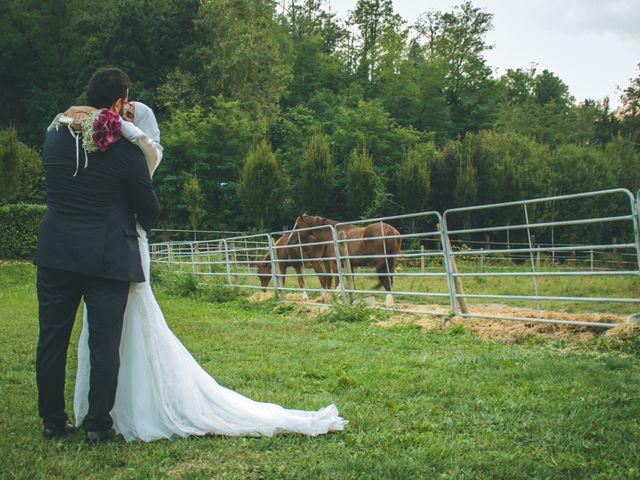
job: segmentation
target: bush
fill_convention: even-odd
[[[153,287],[158,287],[169,295],[188,297],[193,295],[198,291],[198,285],[196,276],[193,272],[173,271],[166,269],[160,269],[153,267],[152,272],[151,279]]]
[[[344,304],[335,302],[332,305],[330,309],[318,315],[317,319],[320,321],[333,322],[368,322],[381,314],[371,309],[364,303]]]
[[[218,280],[218,281],[209,282],[202,284],[198,287],[198,292],[203,300],[216,303],[222,303],[234,300],[240,296],[236,289],[225,284]]]
[[[0,207],[0,258],[20,258],[24,259],[33,257],[37,244],[37,238],[40,224],[46,208],[44,205],[18,203],[6,205]]]

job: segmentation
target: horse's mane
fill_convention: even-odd
[[[306,215],[306,217],[312,219],[312,224],[313,226],[322,225],[327,225],[327,224],[335,226],[338,222],[334,220],[319,216]]]

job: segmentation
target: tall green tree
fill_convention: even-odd
[[[630,80],[630,84],[623,92],[620,98],[622,102],[620,110],[620,114],[622,118],[622,132],[628,137],[633,139],[638,150],[640,151],[640,75]],[[637,69],[640,71],[640,62]]]
[[[213,96],[221,96],[226,99],[239,101],[243,108],[256,119],[263,120],[262,131],[266,129],[267,122],[277,111],[280,98],[290,79],[290,65],[284,61],[289,44],[285,31],[276,22],[275,3],[265,0],[208,0],[201,3],[194,21],[195,29],[195,43],[183,53],[180,67],[196,76],[201,94],[200,102],[204,104]]]
[[[262,229],[273,226],[278,219],[279,209],[280,204],[283,199],[284,189],[287,183],[279,166],[276,157],[269,143],[263,139],[247,156],[241,173],[238,192],[243,209],[247,217]]]
[[[358,35],[356,39],[356,50],[357,64],[355,74],[364,87],[375,82],[375,73],[377,69],[380,55],[380,46],[379,41],[385,31],[397,31],[405,23],[400,16],[394,13],[392,0],[358,0],[354,9],[350,14],[349,23],[357,27]]]
[[[437,62],[444,62],[447,66],[447,84],[445,90],[448,105],[450,106],[455,133],[463,134],[468,131],[475,131],[492,126],[496,112],[497,87],[490,76],[491,70],[483,56],[484,52],[492,48],[486,41],[485,37],[492,27],[492,15],[473,5],[470,1],[466,1],[449,12],[432,11],[419,16],[416,27],[420,39],[424,40],[428,58]]]
[[[203,220],[205,212],[204,207],[204,202],[205,198],[202,192],[197,175],[193,174],[185,179],[183,186],[182,194],[189,213],[189,222],[193,230],[197,230]]]
[[[446,66],[443,62],[429,61],[425,56],[425,50],[413,39],[405,53],[398,52],[402,42],[398,36],[381,59],[376,86],[376,94],[382,101],[386,110],[403,126],[411,126],[420,131],[432,132],[438,144],[442,145],[450,138],[453,130],[450,108],[445,95],[445,89],[447,85],[446,74]],[[386,35],[381,42],[385,42],[390,39]],[[398,53],[394,54],[394,48]]]
[[[640,152],[632,138],[618,134],[612,141],[607,144],[604,150],[604,154],[615,176],[614,185],[628,189],[635,194],[640,188]]]
[[[161,205],[161,221],[177,226],[188,224],[187,209],[182,196],[182,189],[185,181],[193,172],[197,172],[198,177],[207,207],[203,223],[213,227],[220,228],[232,225],[238,227],[242,216],[236,190],[240,171],[247,153],[256,139],[257,126],[240,107],[237,102],[227,102],[220,98],[215,98],[211,107],[206,110],[200,107],[174,110],[170,118],[160,124],[164,149],[163,161],[154,177],[154,182]]]
[[[374,166],[373,159],[363,144],[361,149],[353,149],[347,170],[346,181],[346,190],[347,212],[354,218],[371,216],[375,214],[378,206],[377,204],[380,197],[380,188],[378,176]]]
[[[306,211],[316,214],[328,214],[328,205],[333,196],[333,191],[335,183],[335,174],[333,166],[333,159],[331,154],[329,145],[324,134],[321,131],[314,134],[310,139],[301,169],[300,186],[301,204]]]
[[[431,143],[419,144],[409,150],[403,163],[400,169],[400,173],[398,177],[398,200],[400,204],[405,212],[417,212],[425,210],[429,203],[430,185],[430,166],[436,154],[436,149],[435,144]]]
[[[329,92],[335,95],[345,86],[345,67],[342,57],[337,54],[338,47],[348,33],[337,21],[334,14],[326,11],[322,7],[322,2],[318,0],[291,0],[281,4],[282,10],[281,20],[289,32],[291,47],[288,51],[291,58],[288,63],[292,64],[292,76],[286,92],[282,95],[282,103],[285,107],[306,103],[313,94],[319,91]]]

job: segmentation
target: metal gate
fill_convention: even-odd
[[[195,242],[166,242],[150,245],[153,262],[170,264],[200,275],[216,276],[223,284],[239,288],[271,290],[284,299],[287,292],[302,293],[304,302],[318,294],[325,302],[330,294],[344,302],[360,301],[379,309],[441,315],[448,315],[610,327],[610,322],[568,319],[565,312],[585,314],[598,310],[625,315],[636,313],[640,302],[640,190],[635,197],[626,188],[450,209],[441,214],[434,211],[367,219],[313,227]],[[364,238],[349,238],[344,232],[348,225],[376,227],[384,223],[394,226],[400,233],[391,235],[375,234]],[[380,241],[385,249],[388,239],[402,240],[402,250],[356,254],[353,246]],[[387,278],[394,280],[390,291],[373,288],[371,281]],[[629,295],[605,295],[613,282],[624,282],[616,287]],[[359,263],[378,259],[377,271]],[[324,240],[300,241],[308,232]],[[298,286],[285,285],[287,279],[298,281]],[[313,247],[318,247],[322,252],[313,254]],[[288,268],[297,269],[296,273],[287,273]],[[388,304],[389,295],[393,296],[393,305]]]

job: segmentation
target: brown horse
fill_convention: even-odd
[[[324,273],[320,260],[313,260],[306,262],[300,262],[302,252],[302,258],[314,259],[327,257],[326,249],[326,245],[316,245],[300,246],[296,236],[294,236],[293,246],[288,246],[291,237],[291,233],[287,233],[279,238],[275,243],[276,258],[280,260],[278,264],[280,270],[282,286],[284,286],[286,281],[286,272],[289,267],[293,267],[297,275],[298,284],[301,289],[305,289],[305,281],[302,275],[304,264],[310,264],[318,276],[320,283],[322,289],[329,290],[332,286],[332,276]],[[270,261],[270,253],[267,253],[260,262],[257,262],[258,275],[264,292],[272,279],[272,265]],[[332,273],[331,268],[326,261],[324,262],[326,273]],[[327,297],[327,292],[323,292],[321,296],[321,301],[326,303]],[[309,242],[318,242],[319,240],[311,235]],[[307,291],[303,291],[303,300],[308,300]]]
[[[341,224],[336,227],[337,233],[344,232],[347,240],[354,240],[346,242],[347,250],[349,257],[359,257],[364,256],[368,258],[348,258],[352,267],[367,266],[373,266],[378,274],[379,284],[383,286],[387,292],[385,303],[387,307],[393,306],[393,298],[391,294],[393,282],[393,276],[397,262],[397,256],[400,252],[402,240],[399,231],[392,226],[383,222],[376,222],[363,227],[359,227],[351,224]],[[297,217],[294,230],[317,227],[324,225],[335,225],[339,222],[322,217],[304,214]],[[303,230],[298,232],[303,243],[310,243],[314,241],[309,239],[315,237],[320,241],[332,241],[332,234],[329,228],[319,228],[312,230]],[[333,257],[333,245],[325,251]],[[335,272],[335,262],[331,262],[332,268]],[[296,243],[289,238],[289,244]],[[392,237],[390,238],[377,238],[379,237]]]

